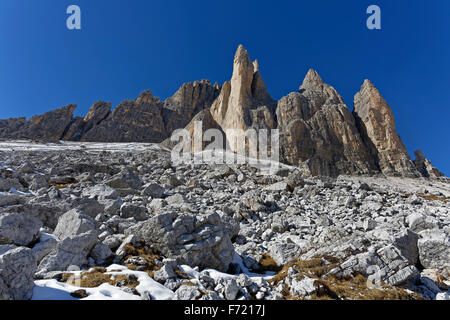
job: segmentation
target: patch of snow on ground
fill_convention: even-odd
[[[140,284],[135,288],[141,296],[131,294],[124,291],[119,288],[106,283],[96,288],[83,288],[60,282],[54,279],[46,280],[36,280],[32,300],[141,300],[146,296],[150,296],[152,300],[171,300],[174,294],[172,291],[155,281],[145,272],[134,271],[120,265],[113,264],[107,268],[106,274],[113,276],[120,275],[135,276]],[[85,290],[89,297],[80,299],[74,298],[69,294],[81,289]],[[73,272],[74,275],[81,272]]]
[[[154,280],[145,272],[136,271],[130,270],[124,266],[118,265],[113,264],[107,268],[107,274],[114,275],[133,275],[137,277],[137,280],[140,284],[135,289],[143,296],[147,293],[155,300],[169,300],[173,297],[174,293],[170,290]]]
[[[107,284],[103,284],[97,288],[81,288],[64,283],[59,282],[53,279],[49,280],[39,280],[35,281],[35,286],[33,289],[33,293],[32,300],[141,300],[140,297],[125,292],[116,287]],[[80,289],[84,289],[89,296],[87,298],[79,299],[72,297],[70,293]]]

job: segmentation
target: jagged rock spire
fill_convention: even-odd
[[[327,100],[328,104],[344,104],[344,100],[335,89],[331,86],[323,82],[322,77],[318,73],[318,72],[310,68],[304,79],[302,84],[299,88],[299,92],[306,92],[303,94],[307,95],[310,99],[315,100],[314,96],[317,96],[317,93],[322,97]],[[314,105],[318,105],[323,103],[323,101],[317,101]]]
[[[400,174],[406,176],[417,176],[418,174],[414,165],[410,158],[404,145],[396,130],[394,115],[390,107],[378,90],[370,81],[366,79],[361,87],[361,90],[355,95],[354,102],[354,115],[360,132],[363,139],[370,150],[372,155],[377,159],[380,170],[386,174]]]
[[[323,84],[323,81],[320,75],[315,70],[311,69],[309,69],[309,71],[307,73],[302,85],[301,84],[301,88],[303,88],[320,85]]]
[[[414,163],[417,169],[424,177],[429,178],[436,179],[444,176],[444,174],[442,173],[436,168],[432,165],[431,161],[426,158],[421,150],[417,150],[416,152],[415,150],[415,154],[416,160],[415,158]]]
[[[274,127],[275,124],[272,107],[273,101],[268,93],[267,89],[259,71],[259,65],[258,61],[252,62],[246,49],[240,44],[234,57],[233,73],[231,81],[225,83],[222,88],[220,95],[211,107],[211,113],[214,119],[225,132],[228,129],[239,129],[246,130],[257,122],[259,127]],[[236,151],[236,146],[230,140],[230,148]],[[261,114],[263,116],[261,121]]]

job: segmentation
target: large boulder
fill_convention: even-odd
[[[92,187],[84,188],[82,192],[81,196],[85,198],[94,198],[101,201],[104,200],[113,200],[118,198],[119,196],[116,190],[113,188],[104,184],[99,184]]]
[[[409,261],[404,257],[402,255],[400,249],[392,245],[389,245],[377,250],[372,250],[352,256],[338,267],[330,272],[335,273],[339,276],[350,276],[356,273],[360,273],[367,277],[372,275],[375,281],[382,281],[393,286],[404,284],[410,281],[413,281],[419,277],[420,273],[416,267],[411,265]]]
[[[269,246],[268,251],[269,249],[269,254],[274,260],[278,266],[283,266],[289,263],[300,256],[303,252],[302,248],[295,243],[286,241],[281,243],[274,243]]]
[[[102,243],[99,243],[95,245],[91,251],[90,255],[94,260],[97,265],[102,265],[108,262],[112,259],[113,255],[113,253],[109,247],[107,245]]]
[[[75,266],[80,268],[88,264],[88,256],[92,249],[98,241],[97,237],[98,235],[97,231],[91,231],[73,236],[69,236],[65,238],[59,243],[56,249],[52,251],[49,255],[45,256],[39,265],[39,274],[44,274],[51,271],[66,271],[70,266]]]
[[[81,211],[75,209],[69,211],[62,216],[61,216],[55,229],[54,234],[58,239],[63,240],[68,237],[78,235],[90,231],[95,230],[95,221],[90,217],[82,213]]]
[[[138,190],[141,188],[142,184],[141,178],[131,171],[125,170],[113,176],[110,180],[109,179],[106,183],[107,186],[117,189],[126,189],[128,188]]]
[[[417,245],[419,237],[416,233],[408,229],[403,229],[398,233],[394,236],[393,243],[401,252],[401,253],[412,265],[416,265],[419,260],[418,245]]]
[[[131,203],[124,203],[120,208],[120,217],[125,218],[123,219],[133,218],[137,220],[138,221],[143,221],[147,219],[148,217],[147,213],[147,209],[143,206],[138,205]]]
[[[45,256],[52,252],[57,246],[58,244],[58,240],[54,237],[50,235],[43,233],[41,233],[40,241],[32,248],[34,254],[35,254],[38,265],[39,264]]]
[[[420,262],[425,268],[430,269],[436,269],[443,273],[443,275],[447,277],[450,276],[450,236],[441,230],[427,230],[420,233],[421,238],[418,240],[419,258]]]
[[[23,247],[4,246],[0,246],[0,300],[27,300],[31,299],[34,285],[34,276],[37,267],[36,263],[36,259],[31,249]]]
[[[408,224],[410,229],[415,232],[420,232],[425,230],[439,228],[439,225],[438,220],[430,216],[425,215],[421,213],[413,213],[407,217]]]
[[[42,227],[42,222],[36,218],[31,215],[23,213],[4,213],[0,215],[0,244],[14,244],[20,246],[27,246],[34,242],[38,239],[39,235],[40,228]]]
[[[58,219],[65,213],[71,209],[72,209],[69,203],[65,201],[59,200],[40,201],[38,202],[33,199],[23,207],[23,212],[28,212],[38,219],[43,223],[46,228],[54,229],[58,223]]]
[[[212,268],[223,271],[227,270],[234,256],[234,250],[229,232],[232,228],[215,213],[202,215],[184,214],[170,212],[157,215],[148,220],[126,230],[125,235],[133,235],[160,252],[167,257],[176,259],[178,264],[185,264],[193,267],[197,266],[201,268]]]

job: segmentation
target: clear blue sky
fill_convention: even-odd
[[[102,99],[117,105],[122,100],[135,98],[142,90],[149,89],[163,99],[172,95],[183,82],[205,79],[222,83],[231,77],[233,53],[241,42],[254,58],[259,58],[262,74],[273,97],[277,99],[297,89],[309,68],[315,68],[325,81],[333,86],[341,93],[350,109],[353,109],[353,97],[366,77],[370,79],[379,89],[392,108],[396,117],[398,130],[410,153],[421,148],[439,169],[450,175],[449,121],[450,117],[450,26],[449,22],[450,0],[408,0],[280,1],[144,0],[0,0],[0,118],[36,115],[72,103],[79,105],[75,115],[84,115],[95,101]],[[80,5],[82,12],[82,31],[69,31],[66,27],[66,8],[72,4]],[[372,4],[380,5],[382,12],[382,31],[371,31],[366,28],[366,8]]]

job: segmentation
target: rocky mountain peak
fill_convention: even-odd
[[[111,108],[112,104],[102,101],[98,101],[94,103],[87,115],[84,117],[84,121],[87,122],[96,122],[98,123],[97,119],[102,120],[111,112]]]
[[[150,90],[144,90],[135,101],[140,104],[148,104],[161,103],[161,101],[158,97],[154,97],[153,92]]]
[[[274,103],[269,94],[265,84],[259,71],[260,67],[258,61],[252,62],[246,49],[241,44],[237,50],[234,58],[233,73],[231,81],[225,83],[222,88],[219,96],[213,104],[210,111],[213,118],[220,127],[226,132],[227,129],[239,129],[246,130],[251,127],[264,128],[275,128],[274,111]],[[233,141],[229,141],[231,150],[236,150],[237,146]]]
[[[251,92],[251,85],[253,80],[254,68],[253,64],[246,49],[241,45],[240,45],[237,50],[235,55],[233,69],[233,73],[231,81],[232,89],[232,93],[231,98],[235,104],[242,105],[243,107],[250,106],[252,97]]]
[[[399,174],[405,176],[418,176],[418,173],[407,152],[406,148],[396,130],[395,119],[391,108],[381,95],[377,88],[368,80],[365,80],[359,92],[355,95],[354,102],[354,114],[358,128],[365,143],[373,155],[377,160],[380,170],[386,174]]]
[[[235,53],[234,62],[235,65],[239,63],[251,64],[251,62],[250,57],[248,52],[242,44],[240,44],[237,49]]]
[[[372,82],[369,79],[365,79],[361,87],[362,90],[365,89],[375,88],[376,89]]]
[[[320,75],[315,70],[311,69],[309,69],[300,88],[306,88],[323,84],[323,81]]]

